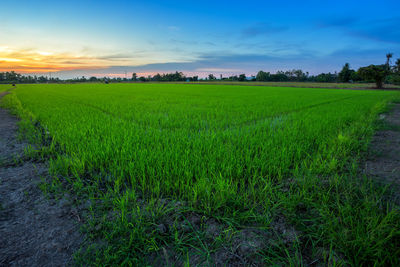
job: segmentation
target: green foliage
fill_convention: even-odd
[[[149,78],[149,80],[158,81],[185,81],[186,79],[186,78],[182,72],[176,72],[174,73],[160,74],[158,73],[151,78]]]
[[[256,76],[256,80],[259,81],[268,81],[269,79],[270,74],[269,72],[259,71]]]
[[[240,74],[238,78],[238,81],[245,81],[246,79],[246,75],[244,74]]]
[[[230,243],[232,233],[248,226],[271,230],[272,221],[283,217],[300,231],[300,237],[291,246],[275,243],[259,252],[266,264],[281,265],[302,262],[301,253],[308,251],[317,253],[323,248],[323,261],[328,264],[336,261],[332,255],[343,255],[342,261],[350,265],[397,264],[400,256],[399,222],[399,212],[382,207],[384,192],[369,181],[363,182],[353,176],[357,169],[357,162],[374,130],[372,123],[388,102],[399,96],[396,92],[248,86],[153,84],[80,84],[76,85],[22,85],[5,99],[29,118],[38,122],[52,136],[50,170],[78,194],[97,201],[91,208],[91,216],[86,226],[89,238],[105,241],[82,252],[79,262],[83,265],[143,265],[169,248],[182,262],[189,263],[189,258],[204,257],[204,265],[212,265],[209,255]],[[189,222],[184,230],[177,227],[187,221],[186,214],[194,212],[204,218],[216,218],[224,228],[223,232],[210,240],[201,229],[195,229]],[[159,232],[157,226],[161,221],[174,218],[178,215],[185,218],[165,231]],[[178,211],[173,203],[181,203]]]
[[[209,74],[208,76],[208,80],[216,80],[216,78],[213,74]]]
[[[394,72],[399,75],[400,75],[400,58],[396,60],[394,68]]]
[[[390,73],[388,66],[389,65],[370,65],[366,67],[361,67],[358,71],[359,75],[365,79],[368,80],[374,80],[376,83],[377,88],[382,88],[383,86],[383,82],[384,82],[386,78]]]
[[[340,73],[339,71],[339,81],[342,82],[348,82],[354,78],[354,75],[355,71],[350,69],[350,67],[349,63],[346,63],[343,67],[341,71]]]
[[[400,73],[395,73],[391,74],[389,77],[388,75],[388,79],[387,79],[390,84],[399,85],[400,85]]]

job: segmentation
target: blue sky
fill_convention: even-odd
[[[370,64],[384,63],[386,52],[393,52],[395,59],[400,57],[400,1],[255,1],[152,1],[147,3],[142,1],[2,1],[0,13],[0,71],[15,70],[26,73],[43,73],[54,72],[54,76],[66,77],[87,76],[122,76],[135,72],[145,75],[161,72],[182,71],[187,74],[204,76],[209,73],[228,75],[243,73],[250,75],[262,70],[273,72],[297,68],[314,73],[339,71],[346,61],[354,68]]]

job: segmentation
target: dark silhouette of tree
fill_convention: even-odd
[[[344,82],[348,82],[353,79],[352,78],[353,74],[355,71],[350,69],[350,64],[346,62],[342,69],[339,73],[339,77],[338,75],[339,81]]]
[[[383,88],[383,84],[388,76],[391,74],[390,60],[393,56],[393,53],[387,53],[386,56],[386,63],[381,65],[370,65],[366,67],[362,67],[358,70],[358,74],[364,79],[368,81],[369,80],[374,80],[376,84],[376,87],[380,89]]]
[[[245,81],[246,79],[246,75],[244,74],[240,74],[238,78],[238,81]]]
[[[137,75],[138,74],[134,73],[132,75],[132,81],[137,81]]]
[[[388,66],[390,66],[390,60],[393,56],[393,53],[387,53],[386,56],[387,59],[386,64]]]
[[[270,78],[270,74],[269,72],[259,71],[256,76],[256,80],[259,81],[268,81]]]
[[[213,74],[209,74],[208,77],[209,80],[216,80],[216,78]]]
[[[400,74],[400,58],[398,59],[397,59],[395,63],[394,72],[397,72],[395,73]]]
[[[359,75],[366,80],[374,80],[376,84],[376,87],[379,89],[383,88],[383,83],[388,75],[390,74],[390,72],[386,64],[382,65],[370,65],[366,67],[361,67],[358,71]]]

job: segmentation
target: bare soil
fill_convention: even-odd
[[[384,125],[383,129],[376,133],[372,140],[370,148],[370,152],[364,166],[364,173],[369,177],[373,177],[378,182],[388,186],[394,191],[394,201],[400,204],[400,104],[394,104],[393,109],[389,113],[380,115]]]
[[[67,197],[57,201],[46,198],[39,187],[43,179],[48,176],[46,162],[35,162],[24,157],[24,149],[28,144],[17,140],[17,118],[11,115],[5,109],[0,109],[0,266],[65,266],[72,265],[72,254],[79,248],[83,238],[79,231],[78,218],[74,207]],[[1,93],[0,98],[5,94]]]

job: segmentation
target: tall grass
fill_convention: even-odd
[[[300,232],[302,237],[298,242],[300,255],[308,245],[314,255],[319,247],[328,248],[326,262],[335,262],[332,251],[342,256],[341,261],[355,265],[366,264],[395,263],[399,258],[399,212],[381,206],[384,192],[367,179],[363,181],[357,178],[358,161],[367,148],[369,139],[374,131],[374,122],[378,114],[384,110],[387,102],[399,97],[397,92],[372,91],[328,90],[308,88],[288,88],[204,85],[118,84],[114,85],[92,84],[74,85],[19,85],[15,92],[5,98],[5,102],[30,121],[39,122],[42,129],[37,135],[49,134],[52,141],[47,147],[51,172],[62,179],[66,179],[76,193],[91,199],[101,200],[99,207],[92,207],[93,219],[89,224],[102,226],[91,234],[93,239],[99,238],[107,240],[108,244],[86,260],[121,264],[125,263],[138,264],[146,260],[146,255],[162,251],[162,247],[172,246],[182,259],[189,257],[190,247],[196,247],[207,260],[214,248],[195,230],[185,235],[178,231],[162,235],[154,231],[159,220],[175,211],[169,206],[158,206],[159,201],[181,201],[184,210],[215,218],[234,229],[252,224],[268,228],[274,218],[282,216]],[[301,260],[281,247],[276,253],[271,247],[261,252],[266,262],[277,261],[288,262]],[[110,210],[117,215],[109,219]]]

